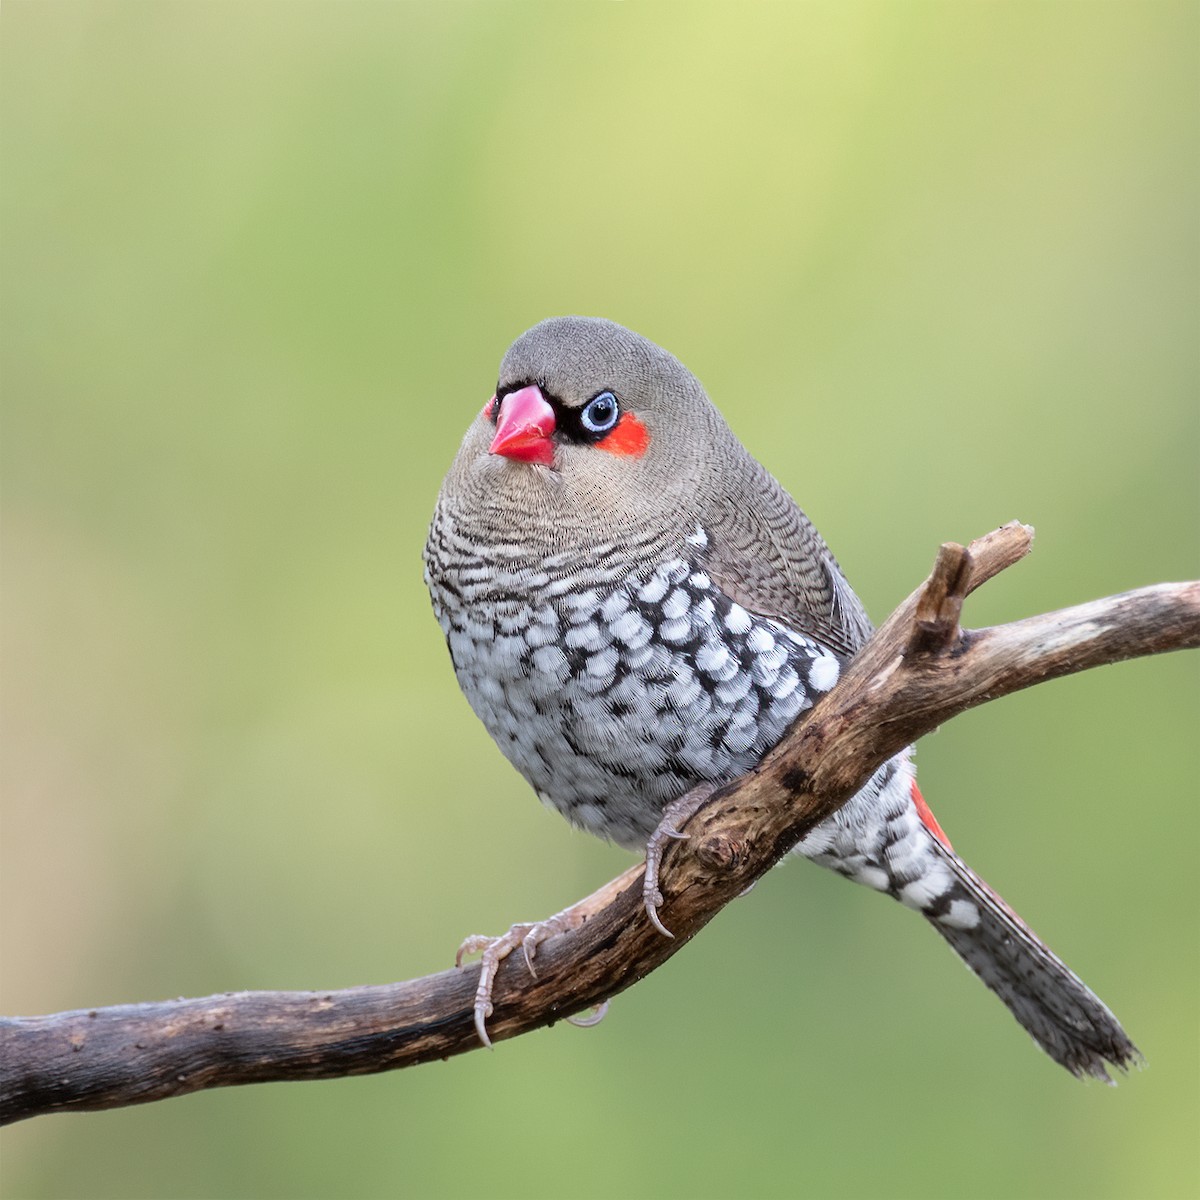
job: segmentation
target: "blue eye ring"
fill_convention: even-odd
[[[584,430],[593,435],[602,435],[611,431],[618,423],[621,413],[618,399],[612,392],[606,390],[595,396],[581,411],[580,422]]]

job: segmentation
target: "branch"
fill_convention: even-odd
[[[670,847],[662,868],[663,914],[676,938],[664,938],[645,918],[638,865],[575,906],[585,923],[539,948],[534,977],[519,954],[504,960],[495,982],[489,1032],[495,1041],[548,1025],[608,999],[661,965],[813,828],[853,795],[885,760],[940,724],[971,707],[1046,680],[1129,658],[1200,646],[1200,582],[1163,584],[985,630],[961,630],[958,619],[965,596],[1028,552],[1033,531],[1015,522],[964,547],[943,545],[930,578],[882,626],[846,670],[838,684],[750,774],[719,789],[689,824],[689,840]],[[325,1078],[380,1072],[478,1049],[472,1008],[479,967],[473,965],[402,983],[329,992],[252,992],[0,1020],[0,1123],[54,1111],[103,1109],[145,1102],[214,1087],[256,1082]]]

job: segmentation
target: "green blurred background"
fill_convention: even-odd
[[[696,370],[733,425],[813,515],[877,618],[918,583],[942,539],[967,539],[1015,517],[1037,525],[1036,553],[971,600],[969,623],[987,624],[1198,571],[1198,24],[1196,3],[822,3],[786,5],[5,3],[1,21],[3,161],[3,1011],[29,1013],[241,988],[327,988],[413,976],[445,967],[463,935],[554,912],[631,861],[543,811],[460,699],[421,581],[419,553],[439,480],[513,336],[546,314],[603,313],[663,343]],[[667,966],[618,999],[598,1030],[561,1027],[449,1062],[380,1077],[211,1092],[142,1108],[29,1122],[3,1134],[3,1190],[8,1197],[1180,1197],[1196,1195],[1200,984],[1195,660],[1176,655],[1089,673],[971,712],[921,746],[923,787],[956,844],[1120,1014],[1151,1064],[1114,1091],[1079,1084],[1049,1062],[913,914],[800,863],[775,872]]]

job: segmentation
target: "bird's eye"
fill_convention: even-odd
[[[582,410],[580,418],[583,429],[592,434],[601,435],[610,431],[616,425],[620,415],[620,408],[616,396],[611,392],[605,391],[593,398]]]

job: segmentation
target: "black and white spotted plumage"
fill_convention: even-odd
[[[554,433],[552,461],[517,461],[489,451],[501,402],[490,405],[470,429],[439,497],[425,552],[427,581],[460,685],[499,748],[547,803],[579,826],[634,850],[644,847],[668,804],[701,783],[728,781],[753,767],[804,710],[836,683],[843,665],[871,632],[867,617],[821,537],[783,489],[739,444],[689,372],[659,348],[609,322],[567,317],[537,326],[512,346],[502,363],[498,397],[522,388],[556,430],[565,415],[607,388],[648,433],[645,454],[612,454]],[[934,834],[915,802],[911,751],[883,765],[865,788],[797,845],[796,852],[922,912],[1052,1057],[1074,1072],[1106,1078],[1104,1060],[1123,1066],[1136,1052],[1109,1011]]]
[[[539,575],[525,597],[500,599],[488,587],[484,603],[472,602],[475,591],[468,574],[443,568],[434,587],[435,604],[463,692],[502,750],[544,801],[577,825],[635,851],[645,846],[666,804],[703,781],[723,781],[748,771],[780,737],[793,720],[838,679],[839,658],[809,638],[750,612],[724,595],[694,558],[670,558],[603,586],[579,587],[574,576]],[[700,531],[690,542],[704,545]]]

